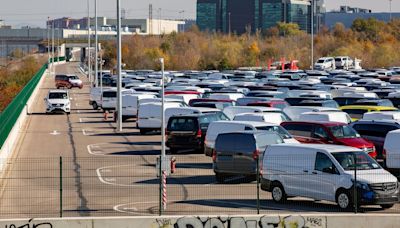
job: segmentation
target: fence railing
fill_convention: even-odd
[[[42,77],[47,68],[47,62],[40,69],[25,86],[16,96],[0,115],[0,148],[3,146],[16,122],[32,94]],[[64,61],[66,57],[57,57],[49,60],[50,64],[52,62]]]
[[[273,200],[270,192],[262,190],[260,180],[252,176],[227,176],[222,183],[217,181],[210,161],[194,160],[193,157],[184,155],[177,157],[176,172],[166,178],[166,210],[163,209],[162,185],[161,176],[157,175],[156,156],[146,156],[139,156],[95,157],[29,158],[13,161],[8,175],[0,180],[3,186],[0,207],[0,217],[6,218],[13,217],[65,217],[88,216],[120,216],[159,215],[160,210],[162,215],[200,215],[221,214],[228,215],[306,212],[315,213],[335,213],[339,212],[352,213],[400,213],[400,204],[396,204],[389,209],[383,209],[378,205],[359,207],[356,197],[352,197],[356,206],[346,210],[341,210],[335,202],[313,200],[303,197],[290,198],[284,203],[278,203]],[[310,174],[292,173],[286,173],[283,177],[300,186],[298,190],[313,189],[316,195],[326,193],[330,187],[321,185],[322,180],[329,181],[328,176],[321,176],[319,181],[310,179]],[[375,174],[374,179],[385,181],[385,175]],[[353,196],[352,190],[348,190],[349,195]]]

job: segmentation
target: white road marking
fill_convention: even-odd
[[[56,136],[62,134],[60,133],[56,130],[55,130],[51,133],[49,134]]]
[[[139,214],[141,213],[135,212],[139,210],[135,207],[128,206],[128,205],[132,205],[149,204],[154,204],[158,205],[158,201],[150,201],[146,202],[139,202],[124,204],[117,205],[113,207],[114,210],[118,212],[124,213]],[[132,209],[135,211],[126,211],[129,210]],[[121,209],[119,208],[122,207]],[[143,214],[145,214],[144,212]]]
[[[120,168],[124,166],[130,167],[133,166],[133,167],[137,165],[121,165],[119,166],[110,166],[98,168],[96,171],[96,173],[101,183],[102,182],[104,184],[116,186],[123,187],[148,187],[152,185],[153,184],[124,184],[112,183],[116,181],[115,178],[103,178],[101,174],[103,169],[107,170],[107,172],[110,172],[110,168]]]

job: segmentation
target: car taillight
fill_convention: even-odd
[[[166,128],[165,133],[165,135],[168,136],[169,134],[168,130]]]
[[[215,163],[216,159],[216,151],[214,150],[212,150],[212,159]]]
[[[199,129],[196,134],[196,137],[201,138],[202,137],[202,133],[201,129]]]
[[[260,152],[257,148],[253,153],[253,159],[256,160],[258,159]]]

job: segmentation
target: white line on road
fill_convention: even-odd
[[[159,202],[157,201],[149,201],[147,202],[139,202],[124,204],[117,205],[113,207],[114,210],[121,213],[139,214],[148,214],[146,213],[142,213],[136,212],[139,210],[135,207],[131,207],[134,205],[147,204],[153,204],[158,205]],[[131,210],[129,209],[133,209],[133,211],[128,211],[126,210]],[[122,207],[121,209],[119,208]]]
[[[103,178],[101,174],[103,169],[109,170],[111,168],[120,168],[124,166],[128,166],[126,167],[133,166],[137,166],[135,165],[122,165],[118,166],[110,166],[98,168],[96,171],[98,177],[101,183],[102,182],[104,184],[116,186],[123,187],[148,187],[152,185],[153,184],[124,184],[112,183],[116,181],[115,178]],[[108,180],[113,179],[115,180],[110,181]]]

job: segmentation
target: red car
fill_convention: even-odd
[[[296,121],[292,122],[284,122],[280,125],[285,128],[295,139],[302,143],[311,144],[332,144],[349,146],[354,147],[361,149],[369,154],[372,158],[376,158],[377,155],[375,147],[373,143],[364,139],[350,126],[344,123],[334,122],[325,122],[303,121]]]

